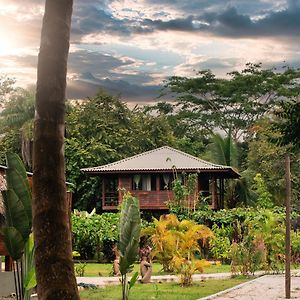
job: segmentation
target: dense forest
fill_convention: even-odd
[[[228,74],[227,78],[218,78],[209,70],[200,71],[195,78],[171,77],[166,82],[154,105],[130,106],[121,99],[101,90],[93,97],[79,101],[67,100],[66,112],[65,153],[67,179],[73,192],[73,207],[82,210],[91,210],[99,204],[100,190],[99,178],[88,177],[81,172],[81,168],[105,164],[165,145],[171,146],[193,155],[213,162],[233,166],[243,176],[226,187],[226,207],[270,205],[283,205],[285,197],[284,168],[284,155],[289,152],[292,163],[292,191],[294,208],[298,210],[300,193],[300,157],[299,153],[300,103],[299,99],[300,87],[299,83],[300,72],[292,68],[283,68],[280,72],[272,69],[263,69],[260,64],[247,64],[241,72],[234,71]],[[32,157],[34,106],[35,96],[33,91],[15,87],[17,83],[3,75],[0,79],[1,110],[0,115],[0,164],[5,164],[5,153],[9,151],[18,153],[23,158],[30,172],[32,165]]]

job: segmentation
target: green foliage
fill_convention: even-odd
[[[292,231],[291,236],[291,244],[292,260],[294,263],[299,264],[300,262],[300,234],[299,230],[297,231]]]
[[[11,153],[6,153],[7,166],[6,175],[7,187],[7,191],[2,191],[2,194],[5,207],[5,224],[2,229],[4,237],[4,241],[9,254],[16,262],[16,271],[18,278],[23,278],[16,283],[16,290],[17,296],[26,300],[30,298],[30,290],[36,285],[35,272],[33,261],[34,245],[32,236],[30,236],[32,223],[31,200],[31,192],[25,168],[18,155]]]
[[[37,285],[36,276],[34,264],[34,243],[33,234],[31,233],[25,245],[24,257],[23,262],[24,260],[24,288],[25,292],[24,295],[24,300],[29,300],[30,298],[31,293],[30,293],[33,288]]]
[[[270,192],[268,191],[263,178],[262,179],[262,175],[259,173],[258,172],[254,178],[255,186],[254,184],[254,189],[256,192],[258,196],[257,200],[256,201],[258,207],[263,208],[272,208],[273,206],[272,196]]]
[[[130,297],[133,300],[142,300],[146,299],[157,300],[191,300],[200,299],[216,293],[247,281],[247,278],[236,277],[234,278],[222,280],[221,279],[215,280],[213,279],[196,282],[191,286],[187,288],[183,288],[176,283],[152,283],[144,285],[136,285],[134,290],[132,290]],[[104,288],[96,289],[87,289],[80,292],[80,298],[83,300],[114,299],[119,299],[119,287],[116,285],[111,285]]]
[[[233,167],[236,171],[239,166],[238,151],[238,145],[233,139],[231,135],[231,129],[230,129],[227,137],[223,137],[219,134],[213,134],[212,136],[211,143],[207,147],[208,152],[207,154],[210,160],[215,163],[223,165]],[[252,193],[249,186],[248,180],[244,172],[240,172],[241,178],[233,179],[225,181],[225,190],[224,201],[219,208],[232,208],[242,204],[247,205],[251,202],[251,195]]]
[[[284,72],[279,72],[269,69],[262,69],[260,64],[254,64],[248,63],[243,71],[234,71],[228,74],[229,78],[225,79],[216,77],[210,70],[204,70],[199,72],[197,77],[190,78],[174,76],[169,79],[166,85],[166,91],[170,91],[177,94],[177,109],[188,124],[212,132],[218,127],[228,134],[231,129],[233,137],[236,142],[252,125],[272,107],[274,103],[283,97],[294,97],[299,94],[299,86],[296,79],[300,78],[300,71],[288,67]]]
[[[8,167],[6,175],[7,183],[7,191],[2,191],[2,194],[4,202],[6,215],[6,223],[4,227],[4,235],[5,239],[8,243],[8,249],[10,254],[14,260],[19,260],[24,252],[24,247],[29,237],[31,230],[31,224],[32,220],[31,213],[31,193],[25,169],[20,159],[16,154],[8,153],[6,158]]]
[[[86,212],[79,212],[76,209],[72,215],[72,225],[73,245],[73,249],[79,252],[82,259],[91,259],[95,258],[100,261],[103,252],[106,245],[108,246],[118,241],[118,232],[119,214],[115,213],[104,213],[100,215],[93,213],[89,214]]]
[[[30,231],[32,223],[31,195],[31,191],[26,171],[22,162],[19,157],[15,154],[11,153],[6,153],[7,161],[7,165],[6,176],[8,191],[12,191],[18,199],[22,202],[27,219],[29,231]]]
[[[196,190],[196,187],[198,175],[197,173],[186,174],[182,174],[179,177],[175,168],[174,174],[175,178],[172,182],[172,191],[174,195],[174,199],[168,203],[168,207],[172,210],[176,210],[179,214],[182,212],[187,212],[188,216],[190,213],[192,207],[195,212],[196,207],[198,204],[198,194]]]
[[[229,130],[229,134],[225,137],[224,138],[219,134],[213,134],[212,137],[212,142],[208,145],[208,149],[210,153],[210,156],[213,161],[213,162],[227,166],[231,166],[237,168],[238,166],[238,154],[237,145],[233,140],[231,136],[231,132]]]
[[[0,134],[4,134],[0,141],[3,139],[7,141],[7,136],[13,134],[11,135],[16,135],[19,141],[19,147],[21,150],[21,154],[23,159],[29,167],[31,167],[32,155],[32,142],[33,138],[32,134],[33,128],[33,121],[35,108],[34,107],[34,93],[23,89],[19,88],[11,95],[9,99],[5,104],[4,108],[0,114]]]
[[[15,260],[20,259],[22,256],[24,249],[25,244],[24,243],[23,237],[21,234],[15,227],[11,226],[5,226],[2,230],[4,237],[4,242],[8,252],[11,257]]]
[[[283,146],[271,141],[278,141],[281,135],[279,131],[272,128],[270,118],[264,118],[255,124],[252,128],[253,137],[248,142],[248,146],[249,150],[247,154],[247,177],[252,185],[254,183],[253,179],[257,173],[262,174],[266,186],[272,195],[272,199],[275,205],[284,205],[285,193],[285,182],[284,178],[285,174],[284,160],[284,156],[287,151],[287,146]],[[297,162],[297,156],[296,152],[292,157],[292,174],[296,174],[299,173],[299,165]],[[292,186],[294,194],[299,190],[299,183],[295,175]],[[293,196],[294,203],[297,203],[297,197]]]
[[[77,276],[81,277],[85,276],[85,271],[87,264],[86,262],[80,262],[76,264],[75,263],[74,269],[76,277]]]
[[[14,86],[15,80],[6,76],[7,75],[0,75],[0,109],[4,107],[2,106],[5,106],[8,96],[14,91]]]
[[[232,272],[240,271],[242,274],[253,273],[259,269],[264,269],[268,271],[278,272],[283,270],[284,262],[284,251],[285,247],[284,234],[285,231],[284,226],[284,218],[278,214],[274,214],[271,210],[265,209],[261,209],[260,214],[250,219],[246,219],[244,223],[240,227],[239,237],[231,246]]]
[[[299,95],[297,99],[293,99],[289,101],[282,101],[279,109],[275,113],[278,119],[276,121],[274,127],[281,132],[281,136],[280,140],[279,140],[281,144],[288,145],[292,146],[297,149],[300,149],[300,140],[299,136],[300,120],[300,100]]]
[[[141,225],[141,221],[139,205],[139,200],[128,193],[124,195],[121,207],[121,211],[119,229],[119,239],[118,248],[120,255],[120,270],[122,282],[122,300],[129,300],[129,292],[136,282],[138,275],[137,271],[133,276],[128,283],[127,277],[128,273],[132,271],[133,267],[133,264],[136,260],[138,253],[139,243],[140,239]]]
[[[65,140],[66,170],[68,180],[75,185],[73,201],[75,207],[81,210],[90,210],[95,207],[101,203],[101,183],[98,178],[92,178],[88,177],[79,170],[82,168],[105,164],[167,144],[174,145],[174,136],[165,116],[154,116],[144,113],[141,109],[135,108],[130,110],[125,103],[121,102],[119,99],[100,91],[95,97],[86,99],[85,101],[77,105],[70,107],[67,117],[67,136]]]
[[[213,238],[209,240],[210,251],[213,258],[225,262],[229,259],[230,250],[231,242],[233,238],[233,233],[234,229],[231,225],[227,225],[226,228],[223,223],[220,227],[216,224],[212,225],[212,230],[214,234]]]
[[[154,248],[152,255],[156,260],[162,264],[165,271],[169,271],[173,270],[180,275],[181,283],[184,286],[188,286],[192,284],[192,276],[196,270],[202,272],[204,267],[210,265],[204,259],[200,260],[195,257],[201,255],[202,249],[200,245],[204,246],[206,241],[213,236],[212,231],[204,225],[200,225],[190,220],[185,220],[179,221],[175,215],[162,215],[159,220],[155,219],[154,220],[155,227],[146,229],[143,232],[144,235],[149,235]]]

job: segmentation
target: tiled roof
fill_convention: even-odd
[[[105,165],[81,169],[83,172],[90,173],[115,173],[120,172],[151,171],[170,171],[174,168],[181,171],[202,171],[206,170],[215,171],[222,171],[232,173],[232,177],[239,177],[238,173],[229,166],[225,166],[211,163],[188,154],[176,149],[166,146],[152,150]]]

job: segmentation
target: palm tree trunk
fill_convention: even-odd
[[[39,299],[79,299],[72,259],[71,236],[67,210],[64,157],[64,131],[65,97],[67,62],[69,46],[71,17],[73,0],[46,0],[45,12],[43,22],[38,66],[36,104],[36,111],[34,131],[33,168],[33,227],[35,243],[35,261]]]

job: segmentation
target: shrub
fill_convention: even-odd
[[[75,210],[72,216],[73,250],[78,251],[80,254],[82,259],[93,259],[95,258],[99,261],[103,255],[103,249],[106,244],[112,245],[113,243],[117,242],[118,238],[118,231],[119,213],[104,213],[100,215],[94,213],[80,212]]]
[[[223,223],[221,227],[216,224],[212,225],[212,230],[214,234],[214,236],[209,242],[210,249],[212,257],[215,259],[223,261],[223,262],[228,260],[230,250],[231,242],[233,239],[233,234],[234,228],[230,225],[226,226],[225,227]]]
[[[291,235],[291,245],[292,257],[292,261],[297,264],[299,264],[300,262],[300,232],[298,231],[293,231]]]
[[[232,271],[235,272],[239,271],[243,274],[253,273],[257,270],[262,268],[268,271],[278,272],[283,270],[284,260],[284,223],[282,218],[271,211],[272,210],[260,210],[260,213],[255,217],[246,219],[243,225],[240,226],[241,230],[239,240],[236,240],[231,246],[230,257],[232,261]]]
[[[154,228],[145,229],[142,233],[151,235],[151,239],[154,249],[152,255],[154,257],[162,264],[165,271],[174,271],[180,275],[182,286],[189,286],[192,282],[192,275],[197,270],[202,272],[204,267],[208,265],[208,262],[204,260],[200,260],[196,258],[196,254],[201,255],[201,247],[213,236],[213,232],[206,226],[197,224],[193,221],[189,220],[185,220],[179,221],[175,215],[170,214],[161,216],[159,220],[154,219]]]

